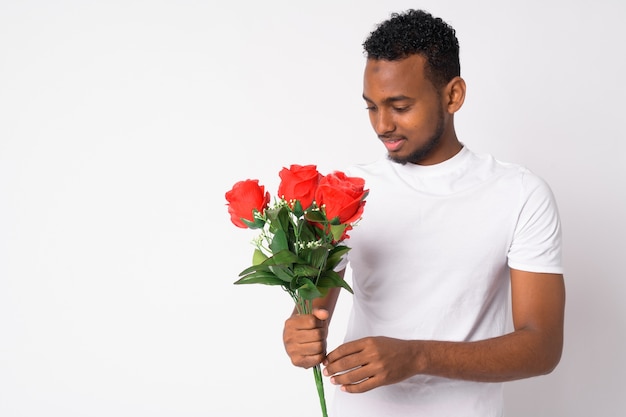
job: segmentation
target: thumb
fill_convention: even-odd
[[[325,309],[319,308],[317,308],[313,310],[312,314],[318,319],[323,321],[328,319],[330,315],[328,311]]]

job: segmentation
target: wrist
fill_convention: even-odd
[[[428,348],[428,344],[426,341],[418,340],[409,341],[409,354],[412,359],[413,371],[413,375],[424,374],[429,374],[428,370],[430,369],[430,356]]]

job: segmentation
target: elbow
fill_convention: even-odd
[[[562,350],[559,350],[556,354],[547,360],[543,370],[542,374],[545,375],[552,373],[556,368],[560,362]]]
[[[563,346],[562,340],[557,343],[554,343],[550,346],[545,349],[543,349],[542,354],[538,355],[538,359],[536,362],[536,366],[535,373],[537,376],[550,374],[554,371],[560,362],[562,356]]]
[[[538,376],[547,375],[553,372],[556,368],[560,361],[560,357],[554,360],[549,360],[545,361],[538,366],[535,373],[535,376]]]

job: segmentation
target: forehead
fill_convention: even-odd
[[[414,97],[427,91],[434,89],[431,82],[426,78],[425,70],[426,58],[420,55],[412,55],[401,60],[387,61],[389,60],[378,60],[368,59],[365,67],[364,76],[364,84],[363,95],[369,98],[394,96],[403,95],[409,97]]]

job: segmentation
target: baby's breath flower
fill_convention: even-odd
[[[251,243],[255,246],[258,247],[262,244],[263,240],[263,236],[260,234],[258,235],[252,239]]]
[[[322,246],[322,242],[320,240],[317,240],[313,241],[300,241],[296,242],[298,249],[314,249]]]
[[[306,247],[310,249],[314,249],[322,246],[322,242],[318,240],[314,241],[311,241],[306,243]]]

